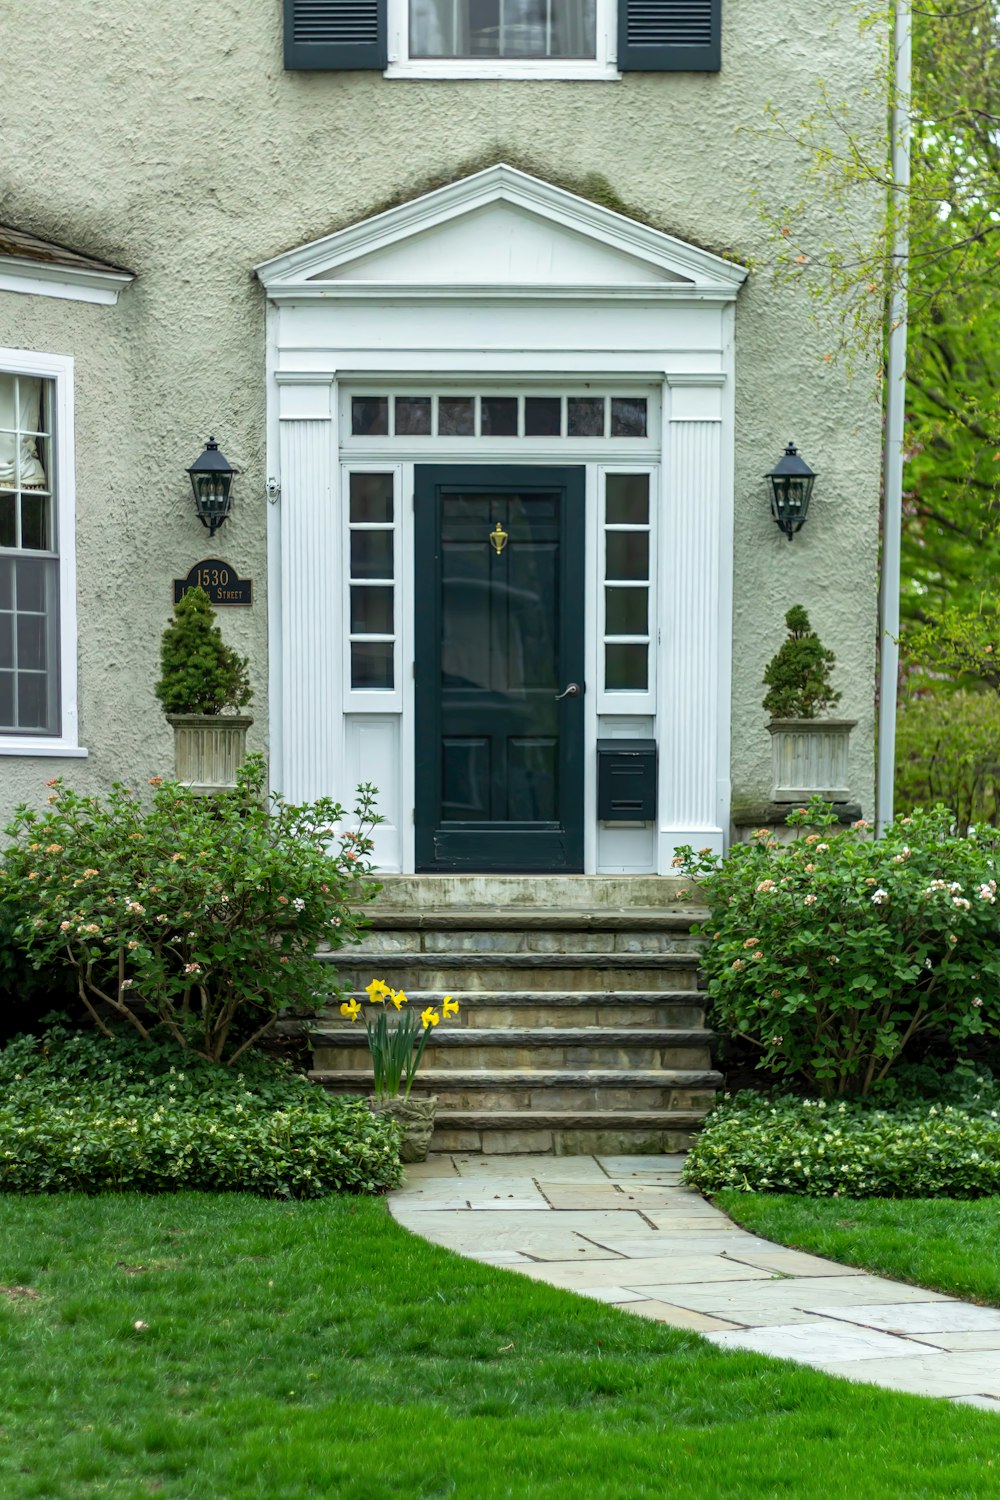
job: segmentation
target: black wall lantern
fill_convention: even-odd
[[[794,445],[790,442],[781,458],[766,477],[769,483],[771,510],[774,520],[790,541],[795,533],[800,530],[805,521],[816,475],[799,455]]]
[[[231,488],[236,472],[220,451],[214,437],[210,436],[204,451],[187,470],[191,480],[197,514],[212,536],[229,515],[231,507]]]

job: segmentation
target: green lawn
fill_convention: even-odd
[[[929,1288],[1000,1307],[1000,1198],[992,1197],[970,1201],[942,1199],[903,1200],[881,1199],[852,1200],[729,1191],[718,1194],[715,1201],[740,1225],[768,1239]]]
[[[851,1385],[808,1370],[743,1354],[722,1354],[699,1339],[451,1255],[413,1238],[389,1221],[383,1202],[346,1199],[284,1204],[244,1197],[187,1194],[175,1196],[0,1198],[0,1492],[4,1499],[125,1500],[153,1495],[169,1500],[380,1500],[384,1497],[457,1497],[461,1500],[712,1500],[716,1497],[952,1497],[993,1495],[1000,1477],[997,1418],[988,1413]]]

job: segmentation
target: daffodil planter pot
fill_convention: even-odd
[[[772,780],[771,801],[778,803],[804,803],[815,795],[834,802],[845,801],[849,798],[849,735],[857,720],[773,719],[768,725],[772,747]]]
[[[438,1100],[436,1095],[420,1098],[379,1100],[372,1098],[369,1102],[372,1113],[389,1115],[403,1126],[403,1135],[400,1148],[400,1160],[406,1164],[426,1161],[432,1136]]]
[[[253,722],[253,718],[231,715],[168,714],[167,719],[174,729],[175,743],[175,778],[196,793],[210,795],[233,789],[236,785],[236,774],[245,758],[247,730]]]

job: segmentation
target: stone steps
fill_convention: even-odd
[[[686,1149],[722,1080],[712,1068],[699,973],[699,941],[690,928],[705,918],[688,882],[641,877],[386,876],[382,899],[365,912],[371,923],[360,946],[323,956],[337,968],[338,985],[371,1010],[364,987],[375,977],[406,993],[412,1006],[422,1009],[449,994],[460,1002],[460,1014],[433,1030],[413,1092],[439,1099],[432,1150],[501,1152],[656,1152]],[[337,1092],[369,1093],[372,1081],[365,1030],[331,1005],[309,1025],[315,1081]]]

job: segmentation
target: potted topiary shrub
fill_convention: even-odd
[[[772,745],[772,802],[800,803],[815,795],[834,801],[845,801],[849,795],[848,776],[849,735],[857,721],[818,717],[841,701],[841,693],[833,688],[830,676],[836,660],[811,628],[808,614],[802,606],[791,607],[784,619],[789,634],[765,670],[763,681],[768,690],[762,704],[771,717],[768,727]]]
[[[198,792],[209,794],[233,788],[246,751],[246,733],[253,720],[236,712],[250,702],[252,695],[248,677],[248,661],[224,642],[210,602],[202,588],[188,590],[174,608],[173,618],[164,631],[161,648],[161,675],[154,690],[175,733],[175,778]]]

